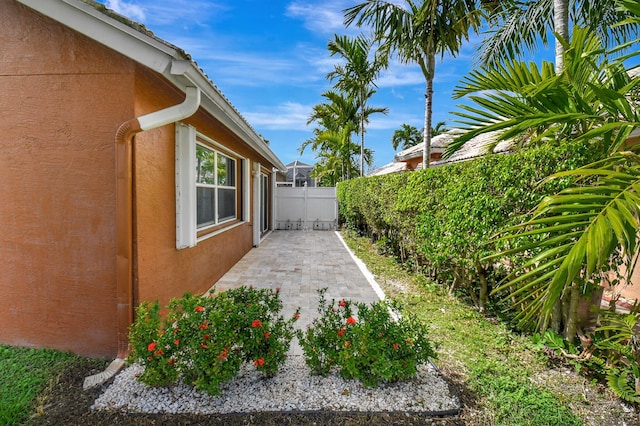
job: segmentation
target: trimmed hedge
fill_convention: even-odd
[[[489,239],[507,226],[518,224],[544,197],[566,186],[568,181],[558,180],[540,186],[542,180],[553,173],[580,167],[603,157],[603,146],[594,143],[570,144],[546,145],[521,151],[508,155],[491,155],[465,162],[414,172],[356,179],[339,183],[337,191],[341,220],[348,228],[370,237],[377,243],[380,250],[396,256],[410,267],[423,272],[435,280],[467,293],[480,308],[484,309],[492,284],[503,275],[498,265],[483,263],[481,259],[499,248]]]

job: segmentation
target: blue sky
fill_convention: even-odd
[[[305,125],[313,106],[326,100],[320,95],[332,87],[326,76],[338,61],[330,56],[326,46],[334,34],[356,35],[362,30],[344,27],[342,10],[358,2],[350,0],[100,0],[113,10],[143,24],[159,37],[176,45],[188,52],[222,92],[258,132],[270,141],[271,148],[285,164],[297,159],[311,164],[315,162],[313,152],[308,149],[300,156],[299,146],[312,135],[312,126]],[[377,82],[378,92],[370,99],[370,106],[389,108],[389,115],[379,114],[371,119],[365,138],[366,146],[374,150],[374,164],[378,167],[392,161],[394,153],[390,142],[393,132],[405,122],[421,129],[424,119],[424,103],[425,81],[418,67],[392,63]],[[446,57],[437,64],[434,91],[433,123],[444,120],[450,126],[457,101],[451,99],[452,90],[464,74],[473,66],[473,55],[479,40],[478,36],[465,45],[457,58]]]

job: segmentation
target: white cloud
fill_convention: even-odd
[[[111,9],[120,14],[129,18],[143,23],[146,19],[145,12],[143,7],[130,3],[128,3],[123,0],[106,0],[106,6]]]
[[[408,66],[400,66],[396,65],[386,70],[375,83],[382,88],[388,87],[407,86],[422,84],[425,84],[425,79],[417,66],[412,67]]]
[[[286,16],[303,20],[305,28],[315,33],[326,34],[360,32],[360,30],[353,29],[349,32],[344,25],[344,18],[343,9],[349,5],[349,2],[338,0],[330,1],[294,1],[287,6]]]
[[[306,123],[312,110],[312,106],[293,102],[286,102],[274,107],[267,107],[261,108],[257,111],[243,112],[243,116],[257,129],[279,130],[310,130]]]

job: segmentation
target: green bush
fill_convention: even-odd
[[[517,224],[543,197],[558,190],[569,183],[561,180],[542,186],[538,185],[541,180],[557,171],[576,168],[600,158],[603,147],[593,144],[573,144],[548,145],[507,155],[492,155],[470,161],[408,173],[362,178],[341,182],[338,186],[339,215],[347,227],[378,241],[380,251],[393,253],[400,261],[442,283],[446,283],[470,296],[477,305],[484,309],[492,286],[503,275],[500,266],[483,262],[483,258],[500,248],[489,242],[490,238],[506,227]]]
[[[135,322],[131,327],[129,336],[132,349],[128,362],[139,362],[146,368],[139,380],[150,386],[165,386],[175,382],[179,379],[213,395],[219,395],[219,386],[237,375],[243,363],[249,362],[267,376],[274,376],[284,362],[293,336],[293,324],[299,316],[297,311],[291,319],[285,320],[280,314],[282,304],[278,292],[270,289],[257,289],[242,287],[209,297],[186,294],[180,299],[171,300],[165,319],[160,314],[159,304],[144,302],[139,305]]]
[[[305,356],[305,361],[313,374],[326,375],[333,367],[338,368],[342,377],[348,379],[357,379],[367,386],[377,386],[382,381],[393,382],[410,378],[417,374],[418,366],[426,363],[431,358],[435,358],[436,354],[428,338],[425,326],[414,317],[409,315],[399,318],[395,317],[396,307],[390,302],[380,301],[370,305],[343,299],[336,304],[335,300],[328,304],[321,290],[318,311],[320,315],[305,331],[298,331],[298,337]]]

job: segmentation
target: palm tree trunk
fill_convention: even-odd
[[[424,118],[424,131],[423,136],[424,148],[422,151],[422,168],[425,169],[429,168],[429,162],[431,159],[431,117],[433,114],[433,70],[427,80],[427,91],[424,95],[425,99]]]
[[[554,0],[554,30],[563,40],[568,41],[569,39],[569,0]],[[555,66],[556,74],[560,74],[564,69],[564,61],[563,59],[564,49],[560,41],[556,39],[555,46]]]
[[[423,142],[424,146],[423,151],[423,160],[422,158],[423,169],[429,168],[430,148],[430,140],[431,138],[429,124],[427,124],[431,121],[432,109],[432,102],[429,89],[432,84],[432,80],[428,80],[427,87],[425,95],[425,113],[423,133]]]
[[[569,307],[568,318],[565,330],[564,339],[570,342],[574,340],[578,330],[578,308],[581,296],[580,286],[577,282],[573,282],[570,288]]]
[[[364,165],[365,161],[364,154],[364,145],[365,141],[364,130],[365,123],[364,122],[364,118],[361,118],[361,148],[360,159],[361,157],[361,168],[360,177],[364,176]],[[361,112],[364,114],[364,111]]]
[[[427,84],[425,96],[425,118],[423,136],[424,147],[423,152],[423,169],[428,168],[431,154],[431,135],[432,113],[433,87],[433,83],[435,67],[435,55],[429,55],[427,66]]]
[[[364,155],[365,133],[365,116],[364,118],[365,110],[365,95],[361,91],[360,96],[360,107],[361,111],[360,120],[361,145],[361,168],[360,177],[364,176]]]

